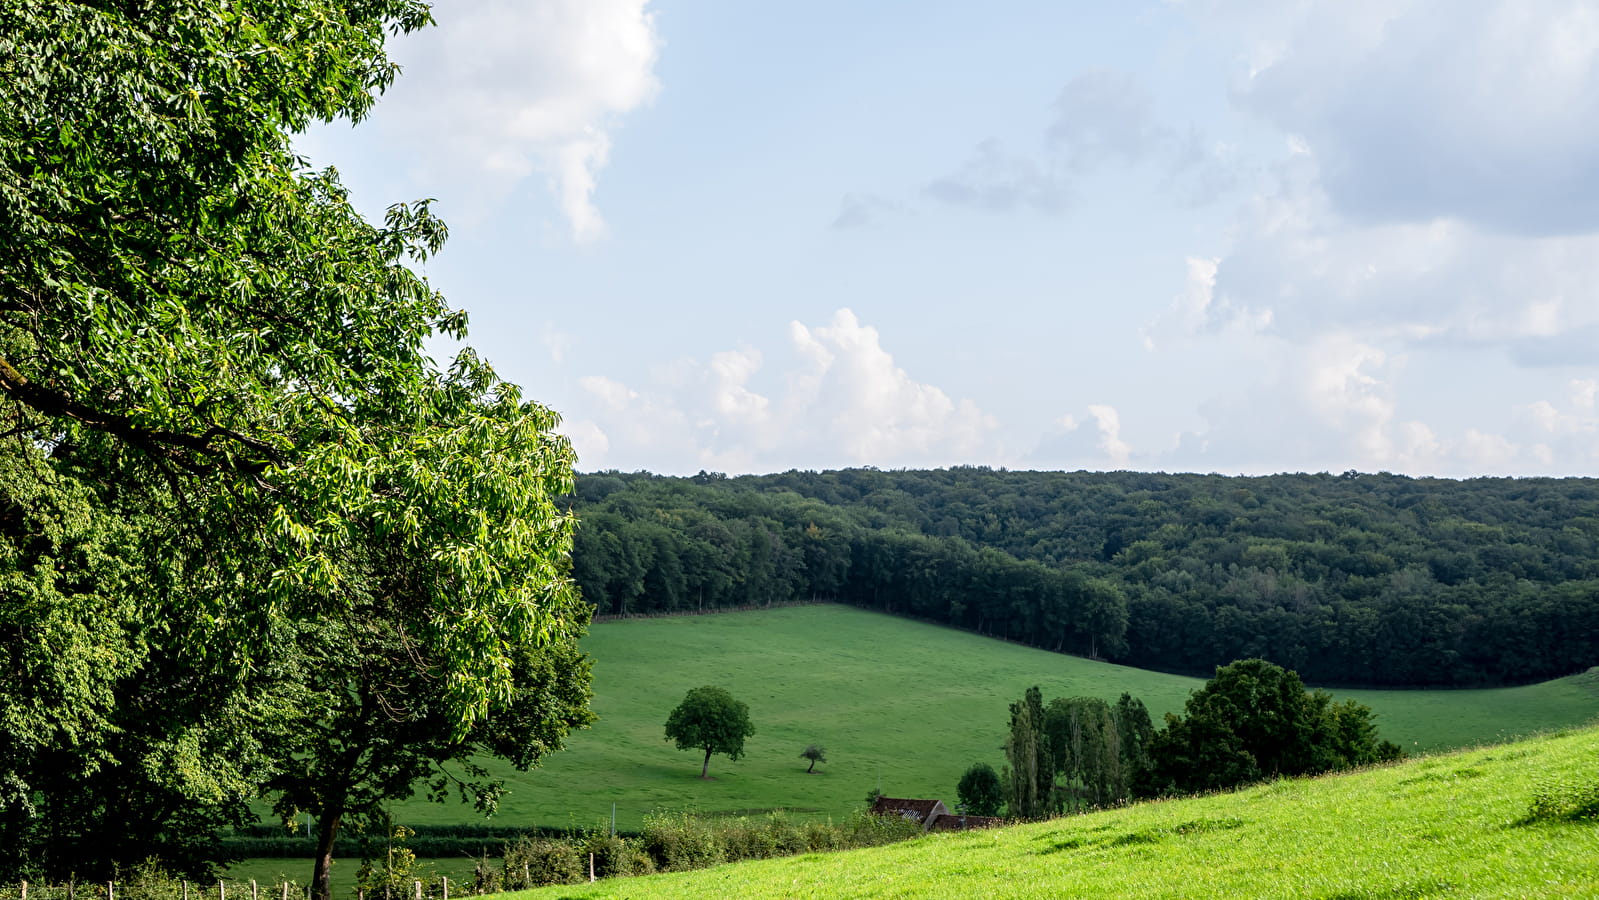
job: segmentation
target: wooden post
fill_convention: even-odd
[[[28,882],[24,880],[19,884],[21,885],[20,890],[21,900],[27,900],[27,892]]]
[[[69,879],[68,892],[68,900],[75,900],[75,878]]]
[[[251,887],[251,900],[259,900],[258,894],[257,883],[255,879],[252,879],[250,883]]]
[[[218,882],[219,888],[219,900],[226,900],[225,891],[225,882],[220,878]]]
[[[186,880],[181,881],[182,889],[182,900],[188,900],[188,885]]]
[[[595,855],[590,852],[589,865],[590,882],[592,883],[596,881],[595,872]]]
[[[114,881],[111,881],[107,883],[108,885],[108,892],[107,896],[108,900],[115,900],[114,885]]]
[[[441,876],[442,894],[442,900],[449,900],[448,883],[447,876]]]
[[[422,882],[419,879],[414,882],[414,892],[415,900],[423,900]]]
[[[289,894],[289,883],[286,881],[282,883],[282,900],[289,900],[288,896]]]

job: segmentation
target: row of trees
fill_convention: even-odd
[[[1036,686],[1010,706],[1010,730],[1005,745],[1008,769],[1000,776],[983,763],[971,767],[956,790],[964,809],[974,814],[995,815],[1001,795],[1011,817],[1029,819],[1114,805],[1133,799],[1194,793],[1231,788],[1271,778],[1317,774],[1398,759],[1403,754],[1395,744],[1378,739],[1371,709],[1350,699],[1338,704],[1324,691],[1307,691],[1297,673],[1256,658],[1217,668],[1214,677],[1189,697],[1182,715],[1168,714],[1157,732],[1142,702],[1124,693],[1114,705],[1097,698],[1057,698],[1045,704]]]
[[[0,454],[0,879],[94,879],[154,856],[189,877],[204,877],[221,856],[217,828],[252,820],[250,800],[269,794],[283,814],[311,813],[321,839],[315,892],[328,897],[327,858],[340,825],[427,776],[488,806],[496,788],[470,760],[485,751],[530,766],[588,719],[588,666],[574,647],[590,616],[567,575],[574,517],[554,500],[573,491],[573,455],[552,411],[528,401],[468,349],[441,367],[424,350],[431,339],[464,337],[466,319],[410,267],[441,249],[447,231],[423,203],[395,205],[380,225],[357,215],[334,171],[310,171],[291,142],[312,120],[361,119],[398,71],[383,52],[386,36],[428,24],[428,6],[416,0],[117,3],[107,0],[18,0],[0,5]]]
[[[932,620],[1033,645],[1156,669],[1200,673],[1237,658],[1268,657],[1319,683],[1411,685],[1512,684],[1568,674],[1593,665],[1599,632],[1599,483],[1590,479],[1418,479],[1389,475],[1285,475],[1250,478],[1129,473],[1047,473],[960,468],[929,471],[844,470],[730,478],[706,474],[686,479],[610,472],[581,476],[573,500],[584,525],[576,537],[574,576],[600,615],[624,615],[826,599]]]

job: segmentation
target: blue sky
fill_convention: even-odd
[[[585,471],[611,468],[676,473],[955,465],[1256,473],[1359,470],[1444,475],[1599,475],[1599,0],[1324,0],[780,4],[694,0],[443,0],[436,27],[393,43],[405,73],[365,123],[317,128],[299,142],[315,165],[336,165],[369,216],[398,201],[430,196],[451,226],[451,243],[425,274],[472,318],[471,343],[528,394],[560,411]]]

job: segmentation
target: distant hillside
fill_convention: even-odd
[[[820,605],[767,611],[600,623],[582,643],[594,660],[596,725],[569,737],[567,749],[526,774],[497,765],[509,788],[493,826],[590,826],[616,812],[620,827],[634,830],[653,808],[693,809],[712,814],[783,807],[805,816],[840,819],[858,807],[873,787],[901,796],[938,796],[952,803],[958,778],[974,761],[1003,766],[1009,703],[1037,684],[1046,696],[1093,696],[1112,701],[1124,691],[1142,698],[1158,722],[1164,712],[1177,712],[1201,680],[1054,654],[945,628],[835,605]],[[1587,675],[1537,685],[1479,690],[1337,691],[1374,709],[1380,735],[1415,753],[1454,748],[1589,722],[1599,715],[1599,683]],[[664,721],[690,687],[720,685],[748,705],[756,729],[741,760],[711,759],[711,782],[698,780],[700,758],[663,739]],[[483,822],[461,803],[433,804],[419,798],[393,807],[397,820],[411,826]],[[811,742],[826,746],[828,761],[809,776],[800,753]]]
[[[1483,685],[1525,683],[1577,672],[1599,663],[1599,481],[1591,479],[1425,479],[1357,473],[1255,477],[1113,473],[1018,472],[959,468],[933,471],[852,470],[735,477],[707,474],[686,478],[608,472],[582,476],[573,501],[582,519],[573,573],[600,614],[619,615],[736,607],[816,597],[939,622],[1024,643],[1148,668],[1202,675],[1237,658],[1260,656],[1301,672],[1308,682],[1359,685]]]
[[[1510,898],[1599,896],[1599,731],[1592,730],[1417,761],[1382,769],[1312,780],[1281,781],[1236,793],[1159,803],[982,832],[936,834],[889,847],[735,864],[694,872],[557,887],[503,897],[632,898],[640,900],[718,896],[748,898],[898,898],[960,896],[995,898],[1182,898],[1290,897],[1329,900],[1441,897]]]

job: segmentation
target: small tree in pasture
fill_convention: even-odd
[[[810,767],[806,770],[807,774],[813,774],[815,765],[819,762],[826,762],[826,751],[825,747],[814,743],[806,746],[800,755],[801,758],[810,760]]]

